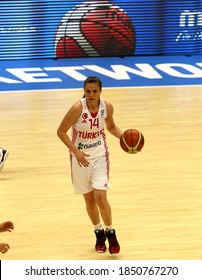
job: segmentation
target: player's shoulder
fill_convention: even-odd
[[[113,113],[113,106],[111,102],[104,100],[103,100],[107,109],[108,113]]]
[[[103,99],[102,99],[101,100],[105,105],[107,108],[114,107],[111,105],[113,104],[108,101]]]
[[[80,116],[80,115],[82,111],[82,105],[80,100],[78,101],[72,105],[72,106],[69,111],[71,113],[75,115]]]

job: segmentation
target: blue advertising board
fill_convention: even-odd
[[[171,1],[153,0],[147,0],[143,1],[135,0],[125,1],[121,0],[111,1],[106,0],[88,1],[47,0],[41,1],[32,1],[25,0],[21,1],[0,1],[0,60],[16,59],[43,58],[111,56],[150,55],[191,54],[202,54],[202,0],[197,1],[191,0],[184,1],[180,0]]]
[[[54,59],[38,59],[30,60],[30,59],[18,61],[2,61],[0,72],[0,91],[10,91],[12,94],[19,90],[23,90],[27,91],[34,90],[43,90],[74,89],[83,88],[83,81],[89,76],[97,76],[101,78],[104,87],[112,88],[129,87],[174,86],[197,85],[202,85],[202,59],[200,55],[194,56],[149,56],[127,57],[123,58],[115,57],[105,58],[101,57],[97,58],[72,58],[74,59],[65,58],[56,60]]]

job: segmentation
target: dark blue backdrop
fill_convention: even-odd
[[[121,0],[110,1],[121,8],[128,14],[132,21],[136,32],[136,48],[134,54],[139,55],[180,54],[202,54],[202,0],[197,1],[191,0],[182,1],[182,0],[169,1],[159,0],[146,0],[142,1],[136,0],[125,1]],[[64,15],[78,4],[80,4],[85,1],[68,1],[58,0],[30,1],[25,0],[21,1],[0,1],[0,59],[27,58],[47,58],[55,56],[54,47],[54,40],[57,29]]]

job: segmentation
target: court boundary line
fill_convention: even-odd
[[[102,87],[103,90],[108,89],[121,89],[140,88],[156,88],[163,87],[161,88],[178,87],[198,87],[202,86],[202,84],[190,84],[188,85],[166,85],[148,86],[139,86],[121,87]],[[60,89],[62,88],[56,89],[46,89],[26,90],[22,90],[4,91],[0,91],[0,93],[5,93],[22,92],[36,92],[55,91],[70,91],[83,90],[82,86],[81,88],[68,88]]]

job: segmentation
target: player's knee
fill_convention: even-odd
[[[93,208],[98,207],[96,205],[96,201],[94,200],[90,200],[92,201],[87,201],[86,204],[86,208],[89,209],[95,209]]]
[[[97,195],[96,200],[97,204],[99,208],[105,208],[107,203],[108,203],[106,197],[102,195]]]

